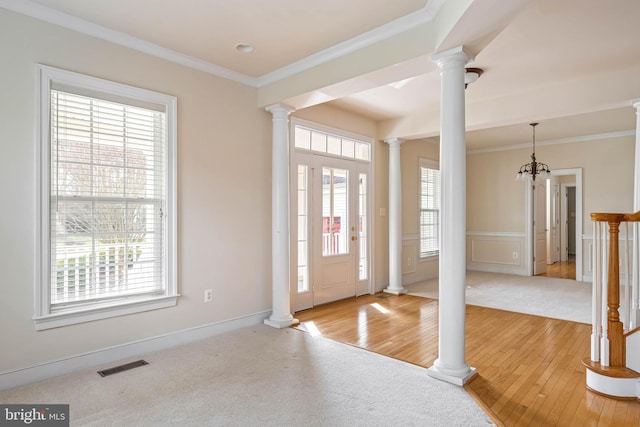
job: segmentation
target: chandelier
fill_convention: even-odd
[[[536,161],[535,152],[535,127],[540,123],[529,123],[532,127],[533,133],[533,151],[531,157],[531,162],[521,166],[519,171],[516,175],[516,179],[521,180],[530,180],[535,181],[537,175],[544,179],[549,179],[551,175],[550,169],[547,164],[538,162]]]

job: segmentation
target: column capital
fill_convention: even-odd
[[[400,138],[389,138],[384,140],[385,143],[391,145],[397,144],[398,145],[399,145],[406,141],[405,140]]]
[[[444,51],[436,53],[431,56],[432,61],[433,61],[442,69],[445,65],[449,64],[462,62],[464,66],[475,58],[472,54],[465,50],[463,46],[459,46],[454,48]]]
[[[283,114],[287,116],[296,110],[295,108],[285,104],[279,103],[275,104],[273,104],[266,107],[265,108],[266,111],[272,113],[274,116],[279,114]]]

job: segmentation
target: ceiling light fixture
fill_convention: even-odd
[[[255,49],[254,48],[251,44],[243,43],[239,43],[235,45],[235,49],[240,52],[245,53],[249,53],[253,51]]]
[[[466,68],[465,71],[465,89],[466,89],[468,85],[473,83],[476,82],[483,73],[483,69],[479,68]]]
[[[533,151],[531,157],[531,162],[521,166],[519,171],[516,175],[516,179],[521,180],[528,180],[535,181],[537,175],[545,179],[549,179],[551,175],[551,172],[547,164],[537,162],[535,155],[535,127],[540,123],[530,123],[530,126],[532,126],[533,134]]]

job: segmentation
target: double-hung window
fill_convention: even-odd
[[[38,248],[39,253],[36,283],[35,319],[36,329],[44,329],[175,305],[177,296],[176,269],[176,103],[175,97],[40,65],[38,69],[39,98],[38,191],[39,195]]]
[[[438,162],[421,158],[419,162],[420,190],[419,236],[420,240],[420,259],[439,255],[440,237],[440,174]]]

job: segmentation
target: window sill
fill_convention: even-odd
[[[117,305],[112,303],[107,305],[93,306],[89,308],[85,307],[77,309],[70,309],[63,312],[34,317],[35,329],[38,331],[50,329],[97,320],[137,313],[147,311],[175,306],[179,295],[173,295],[171,296],[164,296],[141,299],[134,301],[128,301]]]
[[[439,259],[439,254],[437,255],[433,255],[425,257],[422,257],[418,259],[418,262],[427,262],[438,261]]]

